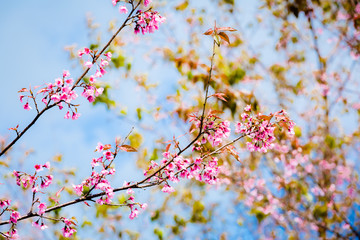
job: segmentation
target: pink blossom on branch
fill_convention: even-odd
[[[10,215],[10,222],[13,223],[17,223],[17,221],[20,217],[20,216],[19,212],[13,210]]]
[[[144,6],[147,7],[151,2],[151,0],[144,0]]]
[[[135,24],[134,33],[136,34],[140,32],[141,30],[142,34],[149,33],[153,33],[154,31],[159,29],[160,24],[165,22],[166,18],[161,16],[158,12],[154,11],[146,11],[144,12],[140,10],[138,10],[137,14],[137,19],[135,20]]]
[[[39,209],[38,214],[40,215],[44,214],[47,207],[45,203],[40,203],[38,207]]]
[[[120,6],[119,8],[119,12],[125,14],[129,13],[128,12],[128,9],[124,6]]]
[[[25,110],[29,110],[32,109],[29,105],[28,101],[23,107]]]

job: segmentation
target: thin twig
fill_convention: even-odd
[[[43,114],[48,110],[52,108],[57,105],[57,103],[53,103],[55,104],[48,105],[42,110],[40,112],[37,110],[38,112],[34,119],[25,127],[23,131],[20,132],[14,140],[10,143],[1,151],[0,156],[0,157],[6,153],[26,132],[35,124],[42,114]],[[94,64],[110,45],[115,38],[121,31],[126,25],[127,23],[130,19],[138,6],[141,4],[142,0],[140,0],[136,6],[131,10],[127,18],[116,32],[110,39],[106,44],[94,58],[92,62]],[[72,91],[86,75],[89,72],[90,68],[87,68],[83,73],[76,81],[73,86]]]

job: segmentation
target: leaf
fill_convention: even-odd
[[[26,88],[22,88],[22,89],[18,91],[18,93],[23,92],[28,92],[28,89]]]
[[[168,152],[170,148],[171,144],[168,144],[165,151]]]
[[[219,31],[238,31],[236,29],[229,27],[221,27],[216,29]]]
[[[187,0],[185,1],[174,8],[178,11],[183,11],[184,10],[188,7],[189,3]]]
[[[138,150],[133,147],[129,145],[122,145],[121,144],[120,149],[126,152],[138,152],[136,151]]]
[[[219,32],[218,34],[220,37],[221,38],[227,42],[229,45],[230,43],[230,42],[229,38],[227,34],[223,32]]]
[[[104,150],[108,150],[111,149],[111,145],[109,144],[107,144],[103,146],[104,148]]]
[[[258,118],[262,120],[266,120],[266,121],[270,122],[271,118],[272,120],[273,115],[268,116],[266,115],[260,115]]]
[[[207,30],[204,34],[205,35],[212,35],[214,32],[215,31],[211,28]]]
[[[215,110],[210,110],[208,114],[208,116],[210,116],[215,115],[215,116],[223,113],[223,111]]]
[[[66,188],[64,187],[63,187],[58,191],[56,192],[55,196],[58,197],[59,197],[61,192]]]
[[[226,94],[222,93],[216,93],[212,95],[209,97],[214,96],[218,98],[223,101],[227,102],[227,100],[223,97],[226,97]]]

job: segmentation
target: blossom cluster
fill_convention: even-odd
[[[209,142],[213,147],[218,146],[222,143],[224,139],[227,139],[230,135],[231,131],[230,126],[230,122],[226,120],[224,121],[222,120],[214,114],[210,114],[204,119],[202,128],[203,136],[200,141],[196,142],[192,150],[196,150],[200,151],[203,145]],[[196,114],[191,114],[190,117],[190,122],[194,122],[196,128],[200,128],[201,122],[201,118],[195,115]]]
[[[128,8],[127,10],[126,6],[122,5],[120,5],[119,10],[120,13],[124,13],[124,14],[128,13]],[[144,0],[143,5],[144,3],[145,8],[146,7],[151,3],[151,0]],[[122,0],[112,0],[112,5],[114,6],[118,5],[116,4]],[[128,1],[130,2],[134,1],[132,0]]]
[[[166,18],[161,16],[158,12],[149,10],[147,11],[138,10],[137,13],[137,19],[135,20],[135,24],[134,33],[137,34],[141,32],[143,34],[148,33],[152,33],[159,29],[160,24],[165,22]]]
[[[7,199],[4,199],[0,200],[0,206],[1,210],[0,217],[5,213],[7,212],[10,213],[9,218],[10,223],[13,225],[8,232],[4,233],[1,234],[8,239],[18,239],[19,237],[19,236],[15,227],[15,224],[19,221],[17,220],[21,217],[19,212],[11,208],[10,209],[11,204],[11,200]]]
[[[50,169],[50,163],[48,162],[42,165],[36,164],[34,167],[36,172],[32,175],[22,172],[13,170],[13,174],[16,178],[16,182],[18,186],[21,186],[26,189],[30,187],[31,187],[32,192],[35,193],[39,192],[40,189],[44,189],[46,188],[52,183],[53,177],[52,175],[40,176],[37,175],[39,172],[45,169]],[[38,184],[38,180],[40,180],[40,185]]]
[[[61,220],[65,225],[62,229],[63,236],[66,238],[71,237],[76,231],[76,229],[74,229],[73,225],[77,226],[76,225],[72,220],[62,217]]]
[[[73,185],[73,188],[78,196],[87,195],[93,190],[99,190],[105,193],[105,195],[97,199],[96,203],[101,205],[106,204],[112,204],[112,200],[114,196],[114,189],[111,185],[109,181],[106,177],[110,175],[114,175],[116,171],[112,164],[119,150],[129,151],[133,151],[134,149],[127,145],[120,145],[116,144],[114,151],[111,151],[112,147],[110,144],[103,145],[102,143],[98,143],[95,151],[101,153],[101,156],[97,158],[93,158],[91,162],[92,170],[91,176],[82,181],[80,185]],[[140,205],[140,208],[145,209],[147,205],[143,204],[135,203],[134,191],[130,188],[127,188],[130,184],[131,183],[125,182],[123,187],[127,189],[127,193],[128,195],[127,199],[123,204],[128,206],[130,208],[131,212],[129,216],[130,219],[134,219],[138,215],[139,211],[136,205]]]
[[[130,210],[129,218],[132,220],[136,217],[138,216],[139,212],[137,205],[139,205],[140,208],[144,210],[147,208],[147,203],[142,204],[136,203],[135,202],[134,191],[130,188],[128,188],[126,192],[128,196],[127,197],[126,201],[122,204],[129,206]],[[129,186],[130,184],[130,182],[126,182],[126,180],[123,185],[125,188]]]
[[[179,178],[192,179],[210,184],[215,184],[219,182],[218,176],[221,170],[216,157],[199,157],[195,159],[187,159],[180,155],[173,154],[167,150],[163,153],[163,158],[159,164],[153,160],[144,174],[145,176],[149,176],[153,175],[150,180],[159,181],[164,181],[166,182],[162,189],[163,192],[171,193],[175,191],[174,188],[169,185],[169,181],[176,183],[179,182]],[[193,151],[198,151],[203,152],[205,144],[208,143],[214,147],[220,145],[223,141],[225,139],[229,137],[231,132],[229,121],[224,121],[215,115],[210,113],[206,118],[204,118],[202,123],[202,117],[192,114],[189,116],[190,120],[195,125],[196,129],[202,128],[201,133],[201,140],[196,141],[193,147]]]
[[[166,184],[162,187],[162,191],[167,193],[171,193],[175,191],[175,189],[169,185],[169,181],[176,183],[180,182],[179,178],[188,179],[193,179],[210,184],[216,184],[218,181],[218,175],[220,172],[220,168],[218,165],[218,159],[215,157],[211,157],[211,159],[207,161],[200,157],[193,160],[187,159],[180,156],[173,155],[169,152],[163,152],[163,158],[160,164],[156,163],[155,161],[151,161],[151,163],[147,170],[143,173],[146,177],[154,173],[153,172],[163,168],[163,170],[158,172],[153,176],[152,176],[151,180],[156,181],[166,180]]]
[[[74,89],[76,87],[82,87],[83,91],[81,95],[89,101],[90,103],[95,101],[95,98],[102,94],[104,89],[96,86],[97,79],[102,77],[106,72],[104,67],[108,66],[112,56],[111,52],[103,54],[104,58],[99,57],[99,62],[94,60],[95,58],[95,52],[87,48],[85,48],[77,53],[80,58],[87,54],[91,60],[87,59],[84,63],[85,67],[90,69],[96,63],[98,67],[94,75],[91,75],[88,83],[83,82],[78,86],[74,86],[74,80],[70,76],[70,71],[64,70],[61,78],[56,78],[53,83],[48,83],[35,93],[31,89],[24,88],[19,91],[21,93],[20,97],[20,101],[23,102],[25,97],[27,100],[23,107],[26,111],[32,109],[29,103],[29,99],[33,99],[33,100],[37,109],[36,98],[38,94],[42,95],[42,101],[47,107],[52,103],[56,104],[60,110],[63,109],[63,104],[67,105],[69,109],[65,115],[65,119],[70,119],[76,120],[80,115],[77,111],[76,106],[71,102],[76,99],[77,99],[78,95]],[[26,95],[23,93],[29,93]],[[38,87],[33,88],[37,89]]]
[[[134,21],[135,24],[134,33],[137,34],[141,32],[143,34],[148,33],[152,33],[159,29],[160,24],[165,22],[166,18],[162,16],[157,12],[150,9],[145,11],[139,10],[136,13],[136,17]],[[126,14],[128,13],[128,9],[124,5],[120,5],[119,8],[119,12],[122,13]],[[144,0],[143,3],[145,7],[149,7],[148,6],[151,2],[151,0]],[[114,6],[115,6],[120,2],[122,1],[119,0],[112,0],[113,7]]]
[[[35,173],[31,175],[23,172],[13,170],[13,174],[16,178],[17,185],[22,187],[25,189],[29,189],[33,192],[34,200],[36,194],[40,192],[40,189],[44,189],[48,187],[52,183],[53,177],[52,175],[48,175],[42,176],[38,174],[45,169],[50,169],[50,163],[48,162],[42,165],[38,164],[34,165]],[[0,207],[4,209],[1,212],[0,216],[6,212],[10,212],[9,221],[12,225],[11,229],[7,233],[3,234],[9,239],[15,239],[20,238],[15,227],[17,223],[21,216],[19,212],[11,208],[11,200],[5,199],[0,200]],[[45,203],[41,202],[38,197],[37,199],[33,201],[32,206],[36,206],[36,203],[38,209],[37,213],[42,219],[42,216],[45,212],[47,207]],[[33,223],[33,226],[37,227],[43,230],[47,228],[43,221],[39,224],[40,219]]]
[[[93,158],[91,163],[92,171],[91,175],[80,184],[78,185],[72,185],[77,195],[82,196],[84,191],[84,186],[91,190],[96,189],[100,190],[106,193],[106,195],[99,198],[95,201],[101,205],[105,203],[110,204],[114,195],[113,189],[110,184],[110,183],[106,178],[107,176],[115,174],[115,168],[111,166],[116,152],[110,152],[111,146],[109,145],[104,145],[99,142],[95,150],[103,155],[97,158]],[[98,165],[100,167],[100,171],[96,171],[95,169]]]
[[[241,114],[241,120],[243,121],[237,123],[235,133],[241,133],[245,135],[251,139],[251,141],[247,142],[247,147],[250,152],[257,151],[265,153],[269,149],[273,149],[273,142],[275,139],[274,135],[274,131],[277,125],[286,128],[288,134],[293,136],[294,132],[293,128],[295,124],[293,121],[288,118],[286,111],[282,110],[268,116],[260,114],[255,115],[251,115],[251,106],[249,105],[244,108],[244,113]],[[271,122],[271,118],[275,117],[275,122]]]

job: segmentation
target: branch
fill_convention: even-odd
[[[157,173],[164,169],[168,164],[166,164],[154,173],[142,180],[138,182],[122,187],[113,189],[113,192],[117,192],[122,191],[129,189],[143,189],[159,185],[168,179],[168,177],[158,181],[151,182],[144,184],[147,181]],[[82,202],[89,201],[93,201],[92,199],[100,197],[106,195],[106,192],[102,192],[100,193],[83,196],[68,202],[46,209],[44,213],[47,213],[69,206]],[[219,152],[226,147],[236,142],[247,135],[243,134],[230,142],[217,149],[212,152],[205,155],[204,154],[203,159]],[[43,217],[36,213],[30,212],[26,215],[25,215],[16,220],[21,221],[31,218],[36,217]],[[184,169],[179,170],[174,174],[177,175],[183,171],[193,166],[194,162]],[[0,222],[0,226],[12,223],[8,220],[9,221],[4,221]],[[185,149],[191,146],[190,143]],[[172,159],[170,162],[174,161]]]
[[[205,111],[207,102],[209,85],[211,78],[215,53],[215,40],[213,46],[213,52],[211,60],[211,66],[209,72],[209,77],[206,83],[206,90],[201,119],[200,128],[198,135],[184,148],[178,151],[178,152],[170,161],[150,175],[138,182],[119,188],[113,189],[113,192],[117,192],[125,190],[131,188],[146,188],[161,184],[166,178],[160,181],[144,184],[157,174],[167,167],[169,164],[173,162],[176,156],[180,156],[183,152],[190,148],[199,138],[203,133],[203,127]],[[106,195],[105,191],[97,194],[88,194],[71,201],[46,209],[45,212],[46,213],[68,206],[81,202],[90,201],[94,198],[100,197]],[[140,0],[139,2],[129,15],[127,19],[103,49],[93,60],[97,59],[108,46],[115,37],[121,30],[125,25],[131,15],[141,2]],[[39,214],[30,211],[28,214],[19,218],[18,221],[20,221],[37,216],[39,216]],[[80,82],[81,78],[83,78],[89,70],[89,67],[76,82],[74,86]],[[10,223],[10,220],[0,222],[0,226],[5,225]],[[48,107],[54,107],[57,104],[54,104]],[[44,109],[40,114],[44,113],[45,111]],[[29,129],[32,126],[28,126]],[[91,190],[95,189],[93,187]]]
[[[24,128],[24,130],[19,133],[16,138],[3,149],[0,154],[0,157],[6,153],[26,132],[35,124],[42,114],[43,114],[48,110],[49,110],[58,104],[59,103],[53,103],[55,104],[48,105],[43,109],[39,112],[37,108],[36,106],[36,108],[38,112],[34,119]],[[136,6],[132,8],[128,16],[121,26],[117,31],[100,51],[93,59],[92,63],[94,64],[99,58],[106,50],[115,38],[122,30],[132,18],[132,16],[136,9],[140,4],[142,1],[140,0]],[[76,81],[72,87],[72,91],[86,75],[89,72],[90,68],[87,68],[82,74]]]

